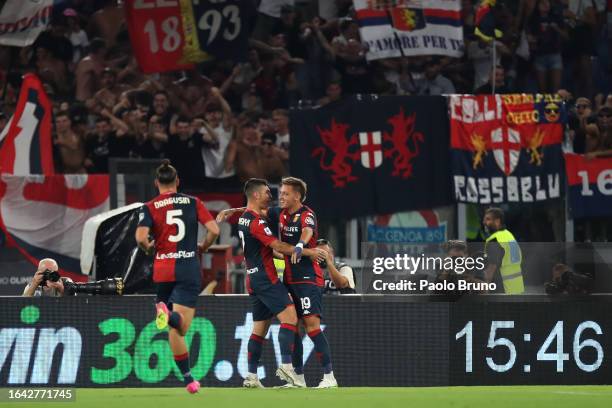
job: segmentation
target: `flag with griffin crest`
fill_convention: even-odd
[[[309,185],[307,203],[316,211],[320,218],[350,218],[363,215],[392,213],[404,210],[428,209],[452,203],[450,171],[448,153],[449,133],[445,99],[439,96],[423,97],[394,96],[382,97],[355,97],[319,109],[293,110],[290,115],[291,153],[291,174],[305,180]]]

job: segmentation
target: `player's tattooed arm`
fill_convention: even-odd
[[[136,240],[139,247],[141,249],[148,255],[152,255],[155,249],[155,245],[154,241],[149,241],[149,232],[150,228],[142,226],[137,228],[135,235]]]
[[[220,233],[219,227],[215,221],[211,220],[206,223],[205,226],[207,230],[207,234],[205,240],[197,245],[200,252],[204,252],[208,250],[208,249],[216,240]]]
[[[226,221],[229,218],[235,213],[238,212],[244,212],[246,209],[246,207],[242,207],[238,208],[232,208],[223,210],[218,213],[216,218],[216,222],[219,223]]]

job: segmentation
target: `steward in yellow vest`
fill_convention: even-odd
[[[521,294],[525,291],[521,266],[522,260],[522,253],[517,241],[511,232],[507,230],[504,224],[504,214],[502,209],[498,208],[490,208],[485,211],[483,222],[485,228],[491,235],[486,239],[485,248],[485,253],[487,260],[487,264],[485,270],[485,281],[490,282],[497,280],[501,280],[503,284],[503,289],[506,294]],[[497,277],[497,271],[500,271]],[[495,279],[498,277],[502,279]]]

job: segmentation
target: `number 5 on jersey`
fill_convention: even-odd
[[[174,243],[179,242],[184,238],[185,234],[185,224],[181,218],[178,218],[183,215],[183,210],[177,209],[179,210],[171,210],[167,211],[166,216],[166,224],[171,225],[177,225],[177,234],[169,236],[168,239],[169,241]]]

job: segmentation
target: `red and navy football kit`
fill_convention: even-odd
[[[281,312],[289,305],[293,304],[286,288],[278,278],[273,258],[273,251],[269,245],[278,239],[268,225],[267,220],[252,210],[246,210],[240,217],[238,221],[238,232],[243,247],[247,276],[246,281],[247,289],[251,299],[253,308],[253,321],[267,320]]]
[[[322,293],[324,286],[323,273],[318,263],[309,257],[303,256],[298,264],[291,264],[291,256],[285,256],[285,269],[283,279],[294,301],[298,318],[314,315],[322,316]],[[275,211],[269,212],[269,217],[278,217],[279,232],[282,241],[295,246],[299,243],[303,228],[309,227],[314,231],[310,240],[304,244],[304,248],[315,248],[318,235],[317,222],[315,214],[309,207],[303,206],[293,214],[284,209],[279,212]]]
[[[180,193],[167,192],[158,196],[141,207],[138,226],[150,227],[155,243],[155,254],[153,266],[153,281],[158,283],[157,302],[162,301],[168,305],[175,303],[194,308],[201,289],[201,280],[200,265],[197,248],[198,223],[205,224],[214,219],[200,199]]]

